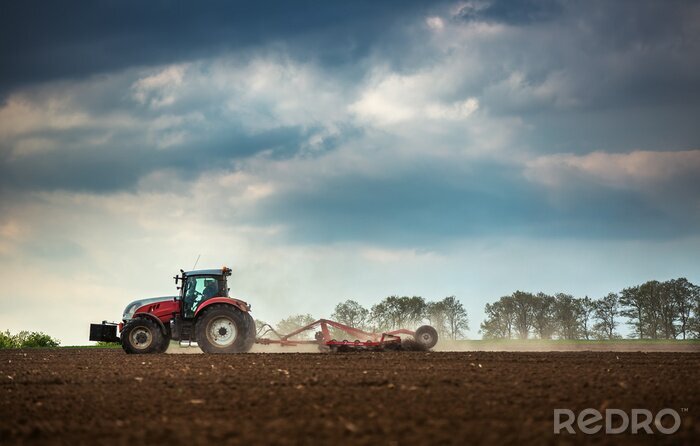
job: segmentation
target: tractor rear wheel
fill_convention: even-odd
[[[427,325],[425,325],[418,328],[415,333],[414,336],[415,341],[422,345],[426,348],[429,349],[435,346],[438,340],[438,334],[434,327]]]
[[[128,322],[123,328],[121,335],[121,340],[122,346],[126,353],[131,354],[137,354],[160,353],[164,352],[163,345],[168,345],[157,323],[149,319],[141,317],[137,317]]]
[[[244,347],[244,353],[250,350],[255,342],[257,331],[255,321],[249,313],[245,313],[246,320],[248,324],[248,333]]]
[[[197,343],[205,353],[239,353],[248,351],[252,346],[249,323],[245,313],[230,305],[214,305],[203,310],[195,325],[195,332]],[[254,334],[252,338],[254,343]]]

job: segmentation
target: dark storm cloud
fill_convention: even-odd
[[[60,78],[80,78],[96,73],[113,71],[135,66],[149,66],[207,57],[228,51],[240,50],[270,43],[286,44],[308,57],[314,56],[331,63],[345,63],[365,54],[378,38],[392,28],[392,23],[427,7],[426,3],[411,1],[392,1],[384,2],[362,1],[340,2],[304,1],[286,2],[232,1],[189,2],[185,1],[86,1],[59,2],[31,1],[4,2],[0,19],[0,57],[3,67],[0,71],[0,95],[17,86]]]
[[[521,2],[473,2],[463,8],[455,19],[465,23],[506,24],[510,33],[507,38],[495,37],[474,48],[483,64],[474,69],[482,74],[459,92],[478,97],[481,105],[495,115],[517,116],[534,130],[523,135],[523,142],[541,152],[568,152],[585,153],[592,150],[627,151],[635,149],[672,150],[695,148],[700,140],[700,133],[693,117],[700,114],[700,9],[699,3],[682,1],[558,2],[525,1]]]
[[[594,150],[604,150],[608,152],[628,152],[641,149],[662,151],[692,149],[700,147],[700,129],[696,118],[700,113],[699,107],[690,105],[679,107],[639,108],[609,110],[583,111],[575,113],[533,113],[526,117],[528,123],[534,128],[549,128],[547,132],[529,132],[524,137],[532,147],[537,147],[539,153],[587,153]]]
[[[79,140],[88,135],[81,135],[71,132],[70,136],[77,139],[64,141],[63,145],[71,148],[62,151],[15,157],[8,157],[0,163],[0,185],[27,190],[48,190],[55,189],[100,192],[129,189],[133,188],[142,177],[156,170],[165,169],[185,180],[196,180],[202,172],[232,167],[231,162],[264,151],[268,152],[272,158],[288,157],[298,151],[300,141],[306,137],[307,131],[298,127],[281,127],[250,135],[242,130],[229,127],[213,134],[201,135],[197,141],[160,150],[156,150],[140,141],[141,134],[134,134],[131,141],[122,133],[120,141],[111,143],[101,150],[80,144]]]
[[[261,206],[256,218],[276,220],[288,225],[292,238],[305,243],[319,243],[353,241],[367,241],[381,245],[404,246],[418,246],[438,241],[447,242],[457,237],[475,237],[505,234],[528,237],[547,238],[571,237],[612,239],[659,238],[676,237],[697,233],[697,215],[686,218],[679,202],[675,209],[663,209],[649,202],[648,197],[634,190],[614,189],[572,180],[557,198],[551,197],[549,191],[525,179],[517,166],[484,162],[476,163],[469,167],[426,162],[418,169],[383,178],[356,176],[337,176],[318,187],[286,191],[268,200]],[[687,191],[678,195],[677,202],[689,196]]]
[[[470,2],[460,8],[454,17],[456,20],[475,21],[499,22],[517,25],[525,25],[553,19],[560,15],[563,10],[562,1],[558,0],[512,0],[510,1],[492,1],[494,2],[480,1]]]
[[[243,102],[244,111],[227,109],[248,92],[207,88],[206,61],[173,105],[160,108],[134,98],[134,86],[148,74],[141,67],[228,57],[243,61],[236,69],[272,48],[293,64],[307,64],[319,75],[308,82],[328,79],[338,90],[324,91],[320,86],[299,103],[337,94],[336,107],[345,110],[373,87],[373,75],[385,71],[398,76],[455,70],[433,79],[435,84],[448,80],[450,88],[424,94],[447,108],[470,97],[478,101],[481,120],[512,118],[489,126],[497,133],[503,123],[521,122],[512,143],[528,157],[551,153],[625,152],[640,149],[663,151],[698,148],[700,129],[695,122],[700,112],[700,8],[696,2],[567,2],[533,1],[470,2],[454,12],[455,2],[177,2],[13,2],[4,6],[0,21],[0,99],[19,91],[41,104],[40,88],[61,90],[61,79],[69,83],[114,74],[110,88],[83,86],[72,99],[85,114],[107,116],[114,109],[148,125],[162,116],[201,113],[202,119],[173,126],[187,133],[183,142],[164,148],[146,139],[152,128],[120,128],[109,142],[99,146],[89,143],[108,133],[110,128],[45,129],[0,142],[0,184],[4,189],[106,191],[133,190],[147,174],[164,169],[188,180],[233,166],[238,161],[265,152],[274,160],[316,155],[302,153],[309,138],[327,126],[340,129],[321,141],[321,154],[349,142],[391,151],[406,145],[415,152],[429,153],[433,148],[482,153],[492,135],[466,134],[453,122],[416,122],[378,132],[396,133],[387,145],[366,135],[375,122],[358,120],[350,113],[339,113],[341,122],[287,122],[272,111],[279,97]],[[471,169],[427,162],[419,155],[411,169],[398,170],[387,164],[385,176],[368,178],[360,172],[309,179],[313,189],[298,188],[294,183],[263,201],[251,223],[286,225],[293,238],[304,241],[368,240],[399,244],[453,237],[502,233],[530,236],[665,237],[698,232],[697,217],[678,206],[660,207],[640,190],[608,187],[588,178],[565,190],[553,201],[549,190],[523,177],[522,167],[507,158],[515,149],[495,148],[494,161],[476,161]],[[16,156],[13,144],[25,136],[51,140],[59,148]],[[664,188],[689,201],[696,195],[696,182],[684,182],[691,188]],[[425,21],[431,15],[443,17],[446,29],[433,32]],[[262,128],[244,123],[247,111],[257,116]],[[402,134],[415,130],[424,147]],[[285,117],[307,112],[291,109]],[[460,40],[460,30],[470,37]]]
[[[487,48],[501,64],[494,64],[502,72],[494,71],[491,75],[506,76],[515,70],[525,77],[523,81],[533,87],[540,86],[552,74],[558,74],[566,84],[561,86],[561,90],[576,102],[569,107],[576,109],[595,110],[614,108],[700,104],[700,92],[697,73],[700,69],[700,30],[697,25],[700,14],[700,6],[695,2],[654,2],[644,1],[594,2],[565,2],[563,8],[550,8],[557,11],[556,19],[523,27],[518,40],[496,41]],[[547,111],[551,103],[518,104],[503,98],[492,98],[494,109],[517,113]],[[475,20],[513,22],[508,14],[486,13],[498,5],[497,11],[509,10],[509,2],[497,3],[476,15]],[[529,2],[515,2],[514,5],[529,5],[525,7],[512,6],[514,11],[530,11]]]

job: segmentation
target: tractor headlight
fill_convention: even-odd
[[[141,307],[141,303],[139,300],[128,305],[124,311],[122,320],[130,320],[133,316],[137,308]]]

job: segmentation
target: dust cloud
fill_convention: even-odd
[[[320,353],[317,345],[304,345],[288,346],[272,345],[254,344],[252,348],[248,353]],[[169,347],[166,352],[168,354],[194,354],[203,353],[196,343],[192,343],[191,346],[181,346],[176,342],[171,342]]]
[[[700,343],[688,343],[680,341],[670,342],[657,342],[626,340],[615,342],[602,341],[580,342],[574,341],[570,342],[554,340],[466,340],[460,341],[442,340],[431,350],[446,352],[484,351],[499,352],[566,352],[587,351],[610,352],[700,352]]]
[[[437,352],[469,352],[473,351],[496,352],[574,352],[578,351],[615,352],[700,352],[700,343],[679,341],[673,342],[652,342],[646,341],[624,340],[617,342],[574,342],[531,340],[492,340],[464,340],[460,341],[442,340],[431,350]],[[317,345],[302,344],[294,346],[290,346],[254,344],[249,353],[321,353]],[[166,354],[194,354],[203,353],[195,342],[188,346],[181,346],[176,342],[171,342]],[[423,350],[418,348],[410,348],[411,340],[405,339],[403,351],[418,351]]]

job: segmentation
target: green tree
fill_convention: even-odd
[[[592,332],[590,324],[591,317],[594,313],[595,307],[594,301],[587,296],[581,299],[577,299],[579,308],[579,321],[581,329],[581,333],[586,340],[590,339]]]
[[[298,314],[287,317],[278,322],[276,329],[280,335],[287,335],[301,328],[314,322],[316,319],[311,316],[311,314]],[[309,339],[315,334],[310,330],[301,333],[293,337],[299,339]]]
[[[555,298],[541,292],[534,296],[532,304],[533,306],[533,316],[532,323],[534,331],[540,339],[551,339],[556,330],[557,325],[555,315]]]
[[[644,283],[639,288],[642,297],[642,301],[645,305],[644,309],[646,322],[646,331],[651,339],[658,339],[663,332],[663,313],[662,308],[664,301],[662,294],[663,289],[659,281],[653,280]]]
[[[692,307],[693,307],[692,314],[688,322],[688,332],[693,335],[696,339],[700,338],[700,287],[696,286],[693,286]]]
[[[21,348],[31,348],[54,347],[58,347],[61,342],[44,333],[38,332],[28,332],[23,338],[21,344]]]
[[[16,342],[16,338],[7,330],[4,332],[0,332],[0,349],[20,348],[19,347]]]
[[[373,305],[370,312],[369,321],[371,325],[373,331],[379,332],[384,331],[389,331],[392,326],[393,322],[390,313],[389,305],[387,304],[386,299],[377,304]]]
[[[691,323],[694,297],[698,292],[698,287],[690,282],[685,278],[678,278],[665,283],[671,298],[675,303],[677,313],[678,327],[678,331],[684,341],[689,334]]]
[[[449,337],[454,340],[462,338],[464,335],[464,331],[469,329],[468,322],[468,315],[462,303],[454,296],[449,296],[440,301],[440,308],[444,311],[444,315]]]
[[[428,302],[426,305],[425,318],[429,321],[430,325],[436,329],[440,338],[449,337],[450,331],[448,326],[445,303],[443,299],[442,301]]]
[[[620,303],[622,307],[620,314],[624,317],[628,318],[628,324],[634,327],[630,337],[637,337],[641,339],[645,338],[645,324],[646,302],[645,304],[639,285],[622,289],[620,296]]]
[[[498,301],[491,304],[486,304],[485,308],[486,318],[480,325],[480,331],[484,339],[512,339],[515,332],[515,322],[516,318],[514,300],[512,296],[503,296]]]
[[[571,340],[578,339],[581,333],[581,327],[580,322],[581,318],[582,306],[580,300],[573,297],[572,295],[558,292],[555,296],[554,309],[554,316],[556,323],[556,333],[559,338]]]
[[[535,311],[534,312],[535,297],[532,293],[517,291],[512,294],[515,317],[515,326],[519,339],[528,339],[530,332],[533,328]]]
[[[678,332],[678,327],[676,323],[679,318],[680,314],[677,301],[674,294],[674,287],[672,281],[667,281],[659,284],[658,303],[657,309],[660,322],[660,335],[667,339],[676,339]]]
[[[336,321],[354,328],[365,330],[368,322],[369,311],[356,301],[352,300],[347,300],[344,302],[337,304],[331,318]]]
[[[372,307],[370,315],[370,321],[376,331],[389,331],[401,328],[413,328],[424,319],[426,311],[426,303],[422,297],[415,296],[411,297],[405,296],[390,296]]]
[[[619,314],[619,296],[614,293],[609,293],[608,295],[601,299],[594,302],[594,318],[595,322],[593,329],[599,338],[608,339],[614,339],[618,337],[615,333],[615,329],[618,325],[616,318]]]

